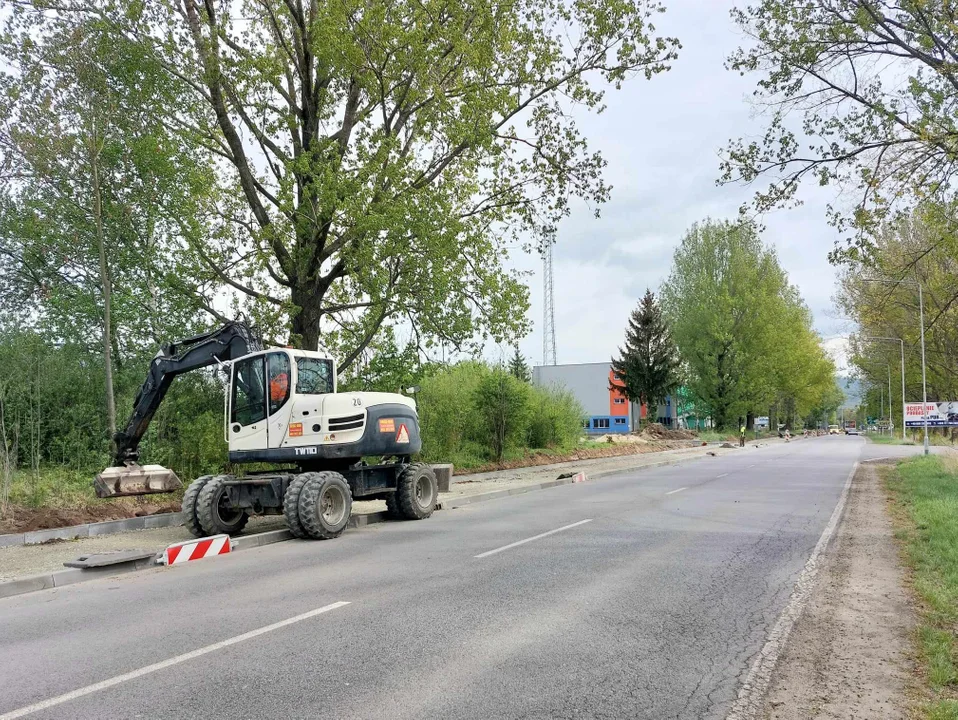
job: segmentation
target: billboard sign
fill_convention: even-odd
[[[765,428],[769,427],[769,416],[760,416],[755,418],[754,422],[755,426],[760,427],[765,427]]]
[[[958,402],[928,402],[927,407],[928,427],[958,427]],[[922,402],[905,404],[905,426],[913,428],[922,427],[924,423],[924,417],[922,413]]]

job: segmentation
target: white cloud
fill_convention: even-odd
[[[669,0],[666,14],[655,22],[660,33],[678,36],[684,46],[672,70],[647,81],[638,77],[607,96],[608,109],[602,115],[576,115],[576,121],[593,147],[602,151],[609,164],[604,175],[613,188],[611,201],[601,208],[602,218],[594,219],[591,209],[579,204],[560,227],[554,257],[557,352],[559,362],[599,361],[610,357],[622,341],[626,318],[648,286],[656,290],[668,276],[673,250],[690,224],[705,218],[734,218],[739,207],[753,196],[755,188],[715,185],[719,172],[719,152],[730,138],[761,136],[766,118],[758,117],[746,99],[753,89],[756,77],[742,77],[723,68],[724,58],[744,40],[729,18],[730,1]],[[837,236],[826,221],[825,206],[837,196],[831,188],[807,187],[801,192],[806,204],[794,209],[778,211],[763,218],[765,240],[776,247],[782,264],[812,310],[817,330],[826,338],[847,331],[846,324],[835,319],[831,301],[836,274],[826,258]],[[515,267],[536,271],[530,282],[534,331],[519,346],[537,364],[542,357],[542,293],[541,260],[523,255],[514,259]]]

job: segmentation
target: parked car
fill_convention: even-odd
[[[838,425],[829,425],[828,428],[828,434],[831,435],[839,435],[840,433],[840,429]]]

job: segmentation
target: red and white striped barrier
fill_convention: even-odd
[[[580,472],[575,474],[572,479],[573,483],[585,482],[588,478],[584,472]]]
[[[221,534],[205,538],[173,544],[168,547],[163,551],[160,561],[163,565],[181,564],[190,561],[230,553],[232,549],[232,545],[229,535]]]

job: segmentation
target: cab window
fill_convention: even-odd
[[[261,355],[238,361],[234,365],[234,373],[233,377],[231,422],[246,426],[263,420],[266,416],[266,395],[264,385],[264,359]]]
[[[296,357],[297,370],[296,393],[301,394],[325,394],[333,392],[333,372],[331,360],[306,357]]]
[[[277,353],[268,353],[267,360],[269,395],[269,415],[276,413],[288,401],[290,394],[290,361],[287,354]]]

